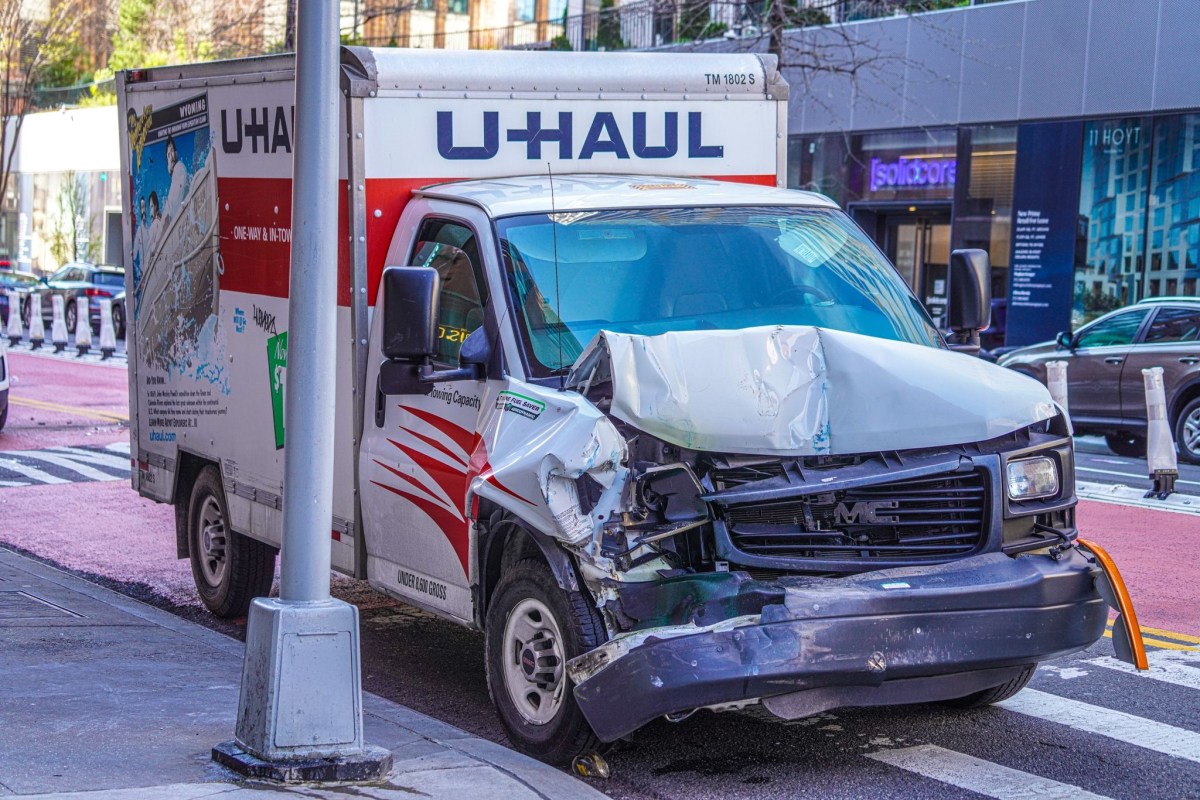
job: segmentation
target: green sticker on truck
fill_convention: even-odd
[[[513,413],[531,420],[537,419],[545,409],[545,403],[530,397],[509,391],[501,391],[497,397],[496,408],[504,411]]]
[[[277,450],[284,447],[284,395],[286,383],[287,351],[287,331],[267,339],[267,355],[274,426],[275,446]]]

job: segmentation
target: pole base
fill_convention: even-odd
[[[106,360],[114,355],[116,349],[112,348],[101,348],[102,360]]]
[[[81,357],[87,354],[90,350],[90,345],[77,345],[78,356]]]
[[[234,739],[217,745],[212,750],[212,757],[215,762],[249,778],[287,783],[332,782],[368,782],[384,780],[390,772],[392,765],[392,754],[385,749],[373,746],[365,746],[359,755],[281,761],[265,761],[246,751]]]
[[[1143,497],[1147,499],[1152,498],[1164,500],[1175,491],[1175,484],[1178,477],[1178,471],[1161,470],[1153,472],[1150,477],[1153,482],[1152,488]]]
[[[9,347],[15,347],[21,343],[22,337],[18,336],[9,336]]]

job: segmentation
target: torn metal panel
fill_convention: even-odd
[[[623,465],[627,458],[625,441],[608,418],[584,398],[576,393],[553,391],[537,385],[510,379],[487,389],[478,440],[471,456],[469,495],[482,496],[509,510],[539,531],[568,544],[582,548],[592,541],[618,504],[627,472]],[[576,480],[587,475],[603,489],[599,499],[588,513],[581,507]]]
[[[568,382],[575,386],[595,384],[611,376],[613,389],[612,416],[673,444],[695,450],[762,455],[847,454],[932,447],[988,440],[1055,416],[1055,405],[1044,387],[1013,372],[965,355],[928,347],[823,328],[803,326],[773,326],[731,330],[677,331],[651,337],[602,331],[584,350]]]

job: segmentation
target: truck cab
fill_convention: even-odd
[[[1103,634],[1108,607],[1094,588],[1099,569],[1075,548],[1073,455],[1068,422],[1040,385],[948,347],[923,308],[866,236],[826,198],[806,193],[693,179],[571,175],[456,182],[421,189],[405,209],[390,248],[371,325],[368,392],[376,412],[365,428],[359,467],[370,576],[386,590],[486,631],[489,685],[507,730],[518,746],[551,761],[566,762],[585,746],[622,737],[655,717],[760,703],[790,719],[838,707],[943,700],[990,703],[1020,690],[1039,661],[1085,648]]]

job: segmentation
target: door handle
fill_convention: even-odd
[[[1200,363],[1200,357],[1190,356],[1178,358],[1178,360],[1180,363],[1191,366]]]
[[[1106,364],[1114,364],[1112,365],[1120,364],[1124,361],[1122,357],[1109,357],[1104,359]]]

